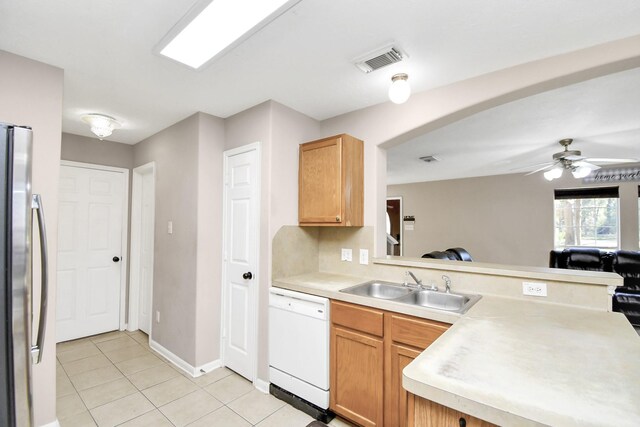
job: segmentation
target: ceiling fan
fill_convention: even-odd
[[[588,158],[581,155],[581,151],[577,150],[568,150],[573,140],[572,138],[566,138],[559,141],[559,144],[564,147],[564,151],[553,154],[553,161],[541,164],[543,166],[525,175],[529,175],[543,171],[545,179],[549,181],[561,177],[564,170],[570,170],[574,177],[578,179],[586,177],[593,171],[602,168],[594,163],[609,163],[613,164],[622,163],[630,163],[637,162],[637,159],[595,158]]]

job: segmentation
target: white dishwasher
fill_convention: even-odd
[[[270,382],[283,389],[323,409],[327,409],[329,405],[329,299],[273,287],[271,287],[269,298],[269,348]]]

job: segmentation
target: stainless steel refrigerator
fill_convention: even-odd
[[[0,123],[0,341],[0,426],[15,427],[32,427],[33,412],[31,394],[31,365],[41,362],[45,327],[47,296],[47,271],[46,234],[40,196],[31,192],[32,129],[26,127]],[[34,318],[33,312],[32,253],[33,247],[32,238],[36,233],[39,237],[39,247],[41,264],[39,310],[34,310],[40,315]],[[38,233],[33,232],[34,215],[38,225]],[[32,344],[33,335],[36,342]]]

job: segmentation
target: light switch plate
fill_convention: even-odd
[[[172,221],[168,221],[167,226],[167,232],[168,234],[172,234],[173,232],[173,225]]]
[[[367,249],[360,249],[359,254],[359,260],[360,264],[365,265],[367,265],[369,256],[368,251]]]
[[[341,251],[341,260],[344,261],[352,262],[352,249],[348,248],[342,248]]]
[[[547,287],[546,283],[532,282],[523,282],[522,287],[523,285],[523,295],[535,296],[542,297],[547,297]]]

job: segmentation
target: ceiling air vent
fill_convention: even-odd
[[[393,46],[386,46],[386,47],[362,56],[354,61],[356,66],[365,73],[369,73],[389,65],[402,61],[408,57],[405,53],[398,48]]]
[[[427,163],[436,162],[437,162],[440,160],[434,156],[428,155],[430,156],[427,156],[419,157],[419,159]]]

